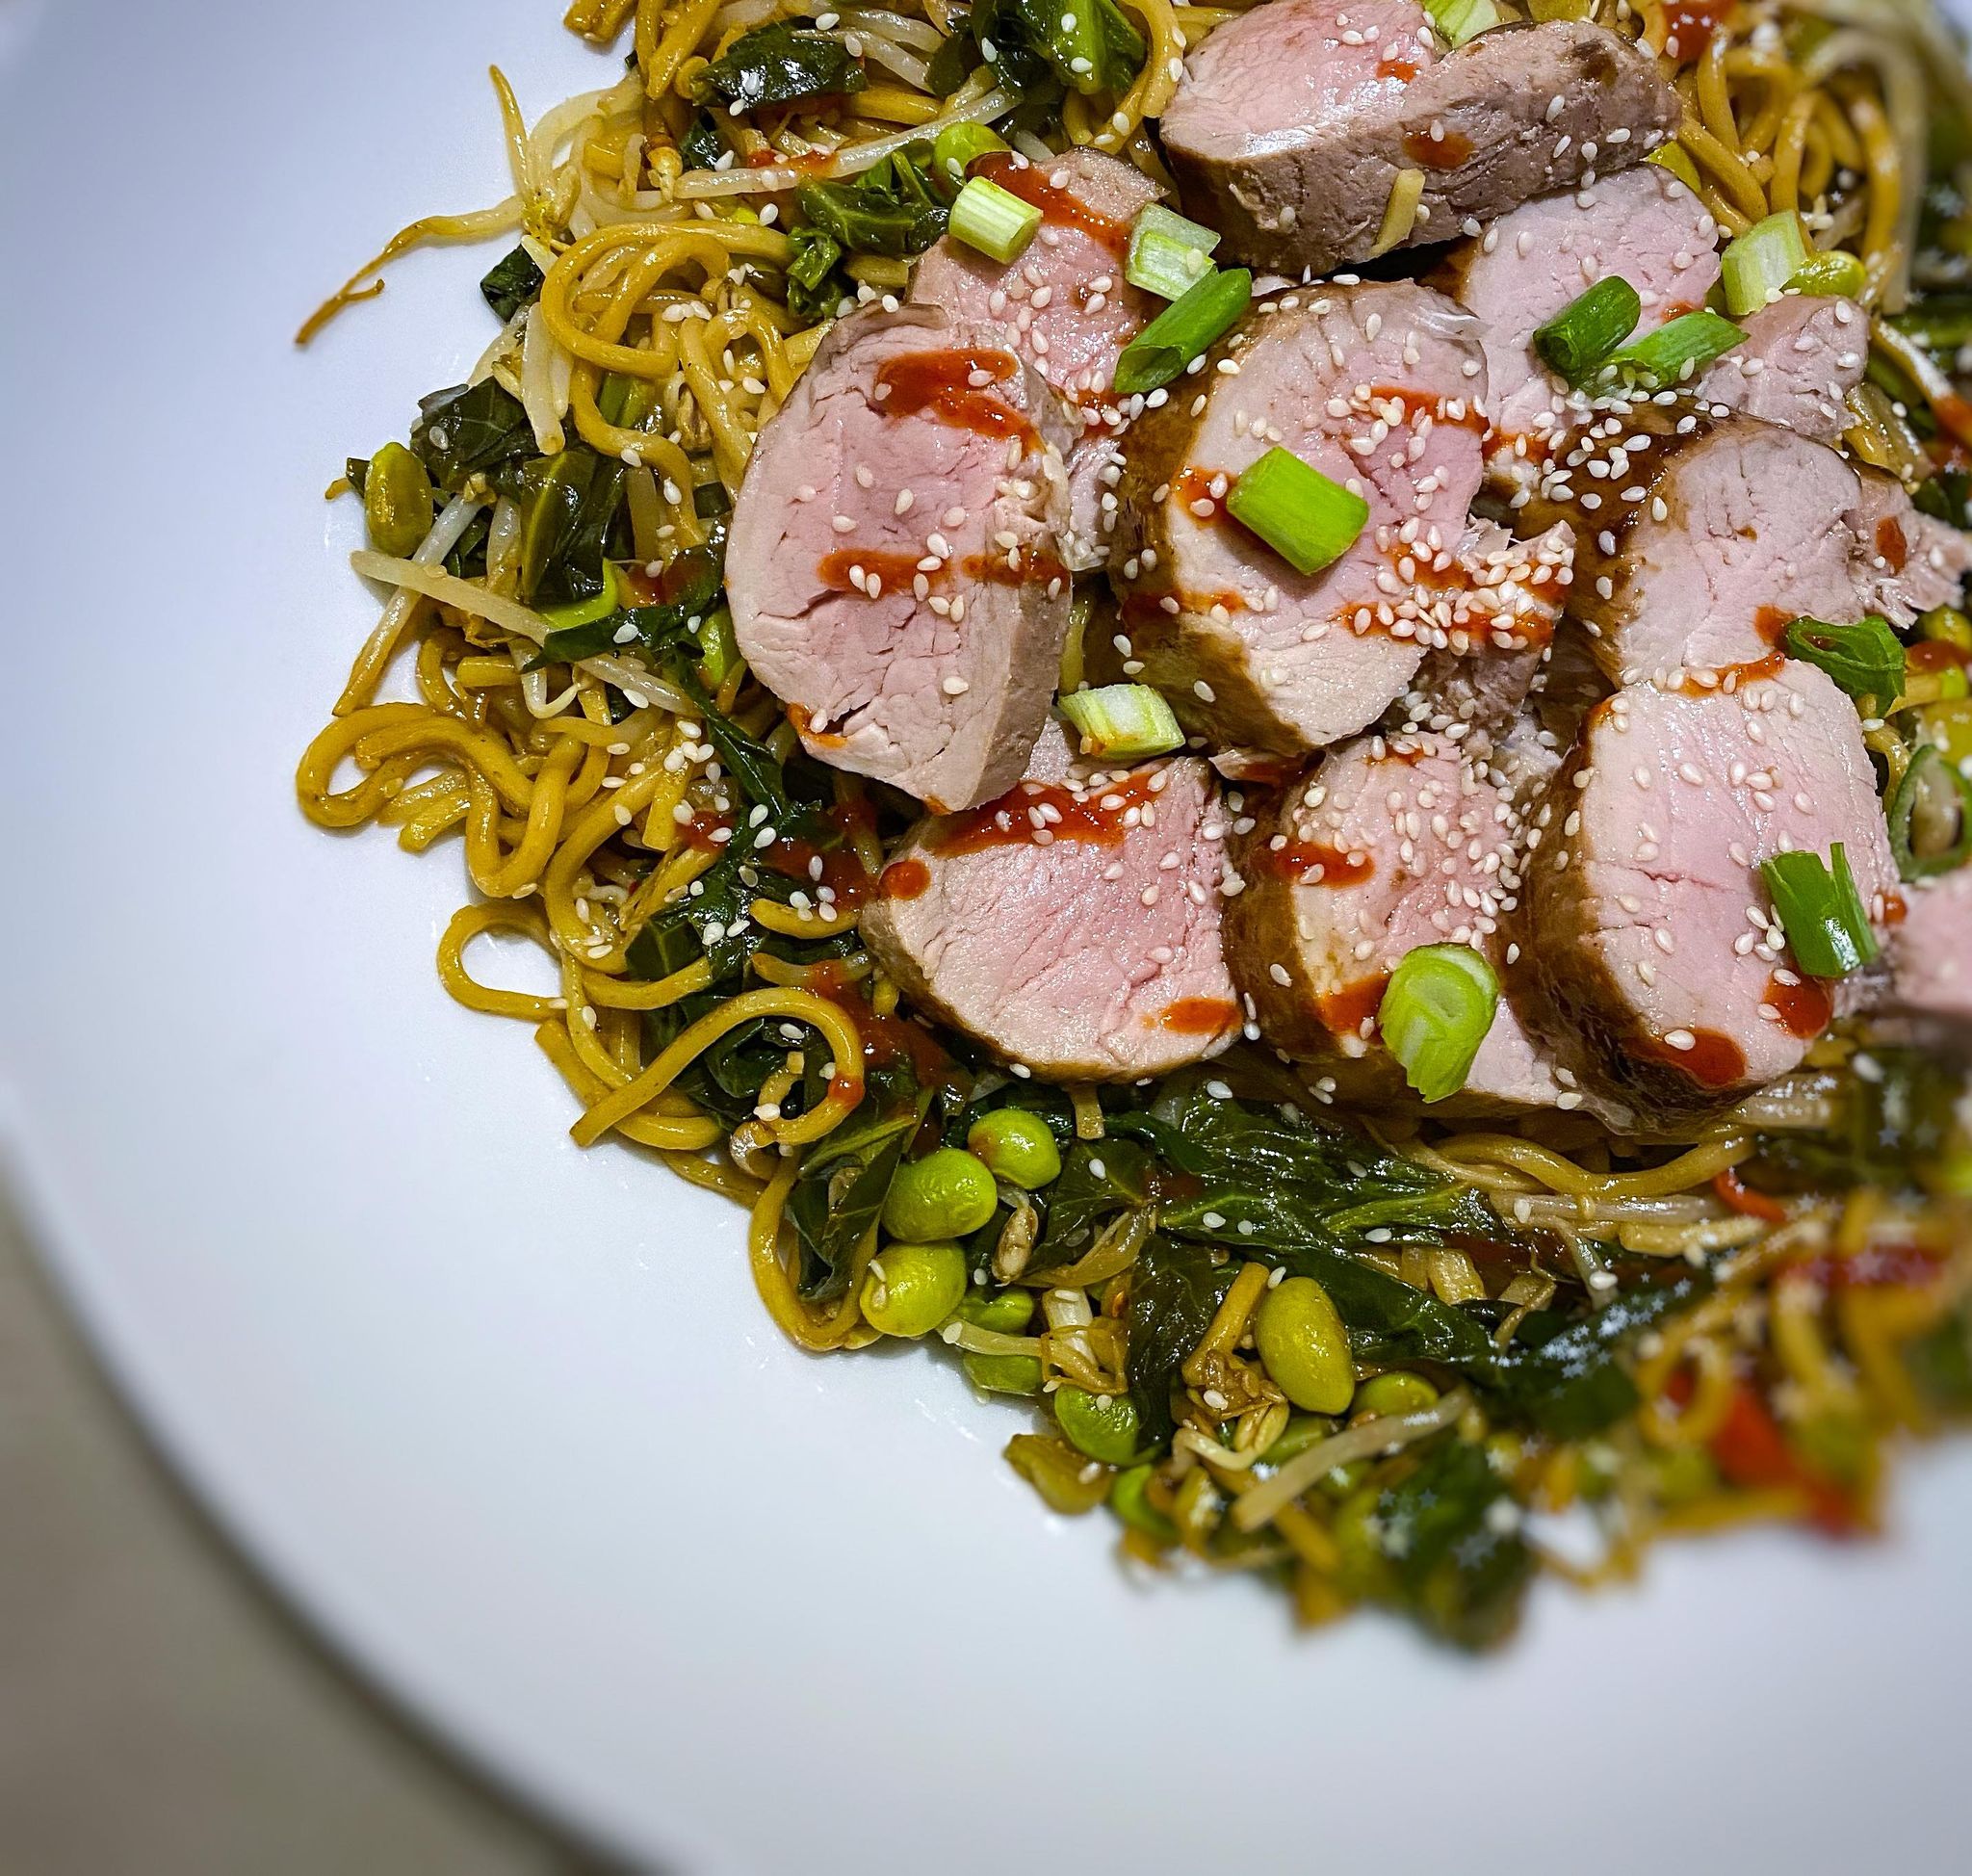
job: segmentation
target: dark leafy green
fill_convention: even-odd
[[[721,57],[703,67],[692,82],[693,94],[701,101],[715,97],[745,112],[814,96],[843,94],[862,91],[867,81],[863,66],[839,39],[821,34],[797,30],[786,21],[777,21],[740,36]]]
[[[1948,292],[1925,295],[1903,313],[1887,316],[1887,324],[1915,340],[1947,365],[1954,363],[1959,350],[1972,342],[1972,294]]]
[[[360,497],[365,495],[370,459],[350,457],[346,459],[345,476],[354,492]]]
[[[856,1112],[807,1157],[789,1200],[789,1212],[808,1261],[802,1290],[811,1299],[831,1300],[846,1289],[852,1255],[875,1224],[901,1160],[931,1105],[931,1092],[919,1086],[904,1062],[869,1070],[869,1092]]]
[[[1921,1396],[1937,1412],[1958,1415],[1972,1413],[1972,1309],[1963,1305],[1935,1327],[1905,1345],[1903,1360]]]
[[[1744,1171],[1750,1184],[1765,1189],[1794,1190],[1811,1186],[1875,1185],[1908,1189],[1940,1159],[1951,1136],[1954,1106],[1961,1087],[1958,1074],[1930,1052],[1915,1048],[1878,1046],[1867,1052],[1880,1074],[1877,1079],[1849,1078],[1837,1120],[1828,1132],[1771,1133],[1760,1137],[1758,1159]]]
[[[978,56],[976,43],[960,25],[939,47],[927,63],[925,90],[934,96],[947,97],[959,90],[971,72]]]
[[[836,269],[843,256],[842,244],[822,229],[807,224],[796,224],[789,229],[790,256],[786,271],[789,308],[804,319],[813,320],[834,317],[844,297],[850,297],[850,286]]]
[[[1645,1330],[1694,1303],[1710,1285],[1696,1273],[1669,1284],[1633,1287],[1595,1313],[1583,1316],[1557,1311],[1536,1312],[1525,1318],[1513,1343],[1495,1354],[1488,1369],[1471,1372],[1502,1404],[1553,1437],[1574,1441],[1604,1430],[1631,1413],[1640,1402],[1636,1387],[1617,1355]]]
[[[687,169],[711,169],[716,166],[728,147],[718,131],[710,113],[701,110],[695,113],[679,143],[680,153]]]
[[[1148,49],[1142,36],[1112,0],[1089,0],[1070,8],[1056,0],[982,0],[973,9],[971,27],[983,56],[989,44],[995,56],[989,61],[1000,82],[1025,94],[1045,86],[1063,87],[1087,95],[1102,91],[1122,93],[1141,70]]]
[[[1972,472],[1948,467],[1918,486],[1912,497],[1914,504],[1920,510],[1961,530],[1972,529]]]
[[[517,247],[488,272],[480,282],[480,291],[488,305],[503,322],[511,320],[522,307],[535,301],[545,276],[524,246]]]
[[[476,473],[490,476],[539,456],[532,430],[523,405],[490,377],[472,386],[458,386],[433,393],[420,402],[421,418],[412,431],[411,448],[419,456],[435,484],[455,495]]]
[[[903,259],[924,251],[946,231],[950,193],[940,188],[932,176],[928,143],[896,152],[852,183],[820,182],[803,185],[796,195],[805,221],[833,238],[843,249]]]
[[[1536,1560],[1522,1537],[1505,1485],[1479,1446],[1450,1439],[1433,1447],[1415,1468],[1380,1493],[1364,1527],[1380,1550],[1396,1602],[1450,1643],[1479,1650],[1504,1639],[1518,1620],[1525,1587],[1534,1574]]]
[[[1202,1339],[1233,1277],[1230,1262],[1216,1264],[1203,1246],[1153,1237],[1131,1268],[1125,1318],[1128,1332],[1127,1372],[1131,1398],[1147,1435],[1158,1443],[1169,1438],[1174,1424],[1170,1399],[1183,1363]]]

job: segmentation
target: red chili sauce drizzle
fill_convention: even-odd
[[[1377,1015],[1388,982],[1387,973],[1362,979],[1337,992],[1318,996],[1316,1003],[1319,1019],[1333,1035],[1360,1034],[1363,1024]]]
[[[1797,615],[1772,606],[1761,606],[1754,615],[1754,631],[1766,644],[1778,648],[1784,643],[1787,628]]]
[[[1410,132],[1403,139],[1403,148],[1414,163],[1423,169],[1444,171],[1458,168],[1469,158],[1474,147],[1470,139],[1458,130],[1445,130],[1437,138],[1426,132]]]
[[[1796,1038],[1806,1040],[1816,1037],[1828,1028],[1833,1017],[1833,1003],[1829,987],[1820,979],[1790,972],[1796,980],[1791,983],[1783,982],[1777,972],[1770,977],[1763,1001],[1778,1012],[1781,1027]]]
[[[817,576],[824,587],[832,591],[867,596],[867,588],[856,588],[850,577],[852,569],[860,568],[866,576],[875,576],[880,583],[880,593],[901,590],[908,594],[918,570],[919,556],[906,552],[877,549],[841,549],[825,555],[817,564]]]
[[[1716,681],[1709,684],[1700,683],[1688,671],[1676,687],[1678,693],[1690,697],[1701,697],[1720,693],[1729,686],[1734,689],[1778,675],[1786,664],[1785,654],[1774,649],[1756,660],[1711,668],[1710,674]]]
[[[853,1019],[862,1039],[863,1067],[881,1067],[900,1059],[908,1060],[921,1084],[930,1087],[953,1078],[957,1066],[936,1038],[921,1026],[895,1015],[877,1015],[840,961],[828,960],[809,967],[800,987],[843,1008]],[[860,1073],[850,1078],[852,1086],[862,1079]]]
[[[1665,53],[1682,64],[1696,63],[1705,55],[1715,31],[1732,14],[1737,0],[1671,0],[1664,10]]]
[[[1733,1039],[1718,1031],[1702,1029],[1692,1031],[1695,1039],[1692,1048],[1683,1051],[1654,1038],[1642,1046],[1641,1053],[1648,1058],[1675,1066],[1702,1085],[1715,1088],[1734,1085],[1745,1079],[1747,1068],[1745,1054]]]
[[[840,833],[840,842],[825,847],[814,842],[791,836],[775,841],[758,856],[766,867],[783,876],[801,880],[812,888],[829,887],[837,909],[849,910],[867,901],[878,890],[878,876],[868,873],[851,840],[858,826],[874,824],[869,804],[852,802],[834,805],[823,812],[821,819]],[[818,879],[811,863],[818,857],[822,863]]]
[[[1021,560],[1018,567],[1010,565],[1006,553],[968,555],[961,564],[963,572],[971,578],[1000,586],[1046,586],[1054,581],[1067,582],[1071,576],[1063,563],[1049,556],[1028,554],[1024,550],[1014,550]]]
[[[1376,68],[1376,76],[1380,78],[1394,78],[1400,83],[1407,84],[1416,77],[1420,68],[1414,60],[1402,52],[1390,50],[1385,52]]]
[[[1895,516],[1885,516],[1879,521],[1875,533],[1875,541],[1878,554],[1886,563],[1892,573],[1901,572],[1907,561],[1908,546],[1905,532]]]
[[[921,897],[931,886],[931,873],[924,862],[912,855],[893,862],[886,867],[880,877],[880,891],[886,899],[908,900]]]
[[[1298,884],[1346,887],[1363,883],[1374,874],[1374,859],[1365,851],[1344,850],[1319,841],[1291,841],[1282,847],[1262,847],[1258,861],[1261,871]]]
[[[1028,420],[994,395],[990,387],[972,384],[973,376],[985,374],[995,385],[1016,377],[1020,362],[1006,352],[985,349],[947,349],[903,354],[881,363],[876,372],[876,404],[887,416],[902,418],[927,411],[947,426],[983,435],[1030,437],[1034,431]]]
[[[1109,787],[1080,795],[1063,785],[1023,782],[994,802],[947,818],[932,833],[927,844],[938,853],[966,854],[1005,847],[1041,846],[1063,842],[1119,845],[1127,834],[1126,815],[1156,800],[1153,770],[1129,775]],[[1034,812],[1047,811],[1042,826],[1035,823]],[[1036,837],[1045,832],[1051,837],[1045,843]]]
[[[1194,520],[1206,525],[1230,519],[1226,507],[1226,494],[1236,478],[1229,471],[1187,465],[1170,482],[1170,499],[1180,502]],[[1212,513],[1201,517],[1192,506],[1196,503],[1211,504]],[[1224,477],[1225,492],[1215,494],[1211,486],[1213,480]]]
[[[1181,607],[1181,614],[1168,612],[1160,603],[1165,594],[1153,591],[1134,591],[1124,596],[1120,606],[1120,614],[1125,624],[1132,626],[1169,624],[1182,613],[1197,614],[1208,613],[1214,606],[1221,606],[1231,614],[1247,610],[1246,598],[1235,589],[1210,593],[1177,592],[1173,595]]]
[[[1906,662],[1909,670],[1916,673],[1933,674],[1952,668],[1965,669],[1972,664],[1972,652],[1948,641],[1927,639],[1908,645],[1906,650]]]
[[[1236,1022],[1238,1013],[1236,1005],[1227,1000],[1207,998],[1186,998],[1176,1001],[1162,1012],[1160,1020],[1162,1027],[1177,1033],[1195,1036],[1216,1036]]]
[[[1130,223],[1103,214],[1068,191],[1055,185],[1040,166],[1020,163],[1010,151],[989,151],[973,160],[967,173],[989,180],[1041,212],[1045,223],[1075,228],[1121,258],[1128,253]]]

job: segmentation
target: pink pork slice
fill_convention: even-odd
[[[1034,166],[1017,153],[995,153],[975,162],[972,169],[1041,208],[1044,219],[1033,242],[1018,259],[1004,265],[947,236],[920,260],[910,289],[911,303],[942,308],[952,317],[1005,327],[1008,342],[1065,401],[1081,434],[1068,453],[1071,511],[1059,557],[1075,572],[1103,564],[1115,506],[1102,504],[1116,482],[1125,414],[1110,390],[1119,352],[1165,303],[1126,282],[1123,272],[1131,221],[1161,192],[1133,165],[1090,149],[1076,149],[1048,166]]]
[[[1860,382],[1866,369],[1869,329],[1865,313],[1844,298],[1790,295],[1742,319],[1745,341],[1715,363],[1700,381],[1695,394],[1699,404],[1717,415],[1734,412],[1780,426],[1823,443],[1835,443],[1851,424],[1846,396]]]
[[[1068,511],[1062,451],[1074,438],[1058,399],[1006,346],[999,332],[913,308],[900,313],[863,312],[839,323],[758,441],[735,508],[727,555],[728,588],[739,646],[761,680],[786,701],[806,748],[819,760],[884,781],[945,812],[995,797],[1019,779],[1049,710],[1070,616],[1070,581],[1055,553]]]
[[[1905,1012],[1948,1022],[1956,1027],[1972,1026],[1972,868],[1963,868],[1935,880],[1907,883],[1901,888],[1905,905],[1903,921],[1891,928],[1889,948],[1896,1004]]]
[[[1686,1122],[1716,1111],[1800,1063],[1809,1043],[1836,1012],[1836,997],[1796,972],[1757,867],[1786,849],[1828,851],[1842,843],[1860,896],[1880,925],[1897,880],[1881,806],[1854,705],[1818,668],[1791,662],[1771,675],[1747,677],[1728,688],[1628,686],[1592,711],[1583,738],[1536,815],[1525,871],[1518,990],[1535,1033],[1591,1094],[1631,1106],[1648,1122]]]
[[[1195,757],[1103,772],[1072,760],[1058,725],[1051,723],[1036,750],[1032,775],[997,802],[916,828],[885,869],[880,897],[864,911],[860,930],[870,951],[914,1006],[964,1031],[1011,1063],[1052,1080],[1128,1080],[1162,1074],[1221,1052],[1239,1031],[1242,1022],[1221,946],[1222,905],[1237,885],[1227,865],[1224,818],[1210,769]]]
[[[1316,1090],[1357,1105],[1411,1100],[1402,1070],[1379,1040],[1375,1017],[1388,976],[1414,947],[1448,943],[1471,945],[1504,973],[1501,924],[1518,906],[1521,821],[1504,774],[1443,737],[1362,737],[1334,749],[1286,795],[1240,851],[1246,889],[1228,908],[1227,944],[1234,979],[1269,1043],[1324,1073]],[[1580,1105],[1580,1098],[1529,1035],[1505,996],[1460,1093],[1438,1106],[1439,1112],[1487,1112]]]
[[[1122,520],[1110,564],[1133,665],[1170,697],[1183,723],[1216,747],[1289,762],[1367,727],[1411,682],[1428,649],[1450,647],[1455,632],[1477,649],[1516,641],[1518,610],[1544,611],[1512,584],[1486,586],[1458,560],[1482,472],[1484,365],[1475,322],[1438,293],[1404,282],[1316,287],[1264,302],[1133,427],[1122,486]],[[1274,445],[1285,449],[1368,503],[1368,525],[1336,561],[1304,576],[1232,517],[1225,500],[1232,482]]]

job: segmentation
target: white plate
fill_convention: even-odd
[[[409,859],[382,833],[331,839],[298,819],[290,775],[374,610],[344,565],[356,517],[319,499],[344,456],[404,430],[416,395],[459,377],[489,331],[472,285],[494,251],[422,257],[305,356],[287,338],[318,295],[402,221],[505,190],[484,64],[498,58],[534,109],[610,69],[558,32],[553,0],[308,8],[100,0],[47,10],[0,75],[0,348],[7,625],[5,1047],[8,1136],[71,1291],[139,1407],[244,1543],[354,1657],[492,1768],[630,1856],[707,1870],[1301,1868],[1940,1870],[1959,1828],[1972,1655],[1972,1451],[1911,1466],[1888,1544],[1846,1550],[1777,1532],[1664,1552],[1640,1592],[1589,1601],[1547,1589],[1517,1650],[1475,1666],[1375,1619],[1298,1638],[1278,1602],[1239,1583],[1145,1586],[1114,1564],[1104,1524],[1051,1521],[997,1456],[1017,1420],[922,1351],[813,1362],[781,1343],[749,1293],[737,1215],[621,1149],[574,1150],[568,1099],[524,1029],[454,1008],[434,981],[431,944],[461,888],[456,850]]]

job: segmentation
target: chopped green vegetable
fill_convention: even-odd
[[[1904,690],[1907,662],[1905,648],[1881,616],[1871,613],[1853,625],[1836,625],[1805,617],[1794,619],[1785,629],[1785,643],[1788,654],[1822,668],[1852,699],[1873,699],[1879,713],[1890,709]]]
[[[1218,233],[1153,202],[1140,211],[1132,223],[1125,271],[1129,282],[1172,301],[1181,298],[1198,279],[1212,270],[1209,257],[1221,240]]]
[[[1237,322],[1251,302],[1252,274],[1247,269],[1231,269],[1208,274],[1149,323],[1122,351],[1113,378],[1114,391],[1124,398],[1150,393],[1169,383]]]
[[[480,283],[482,296],[492,310],[503,322],[511,320],[521,307],[532,303],[537,297],[545,276],[524,245],[518,246],[484,275]]]
[[[1912,881],[1954,872],[1972,858],[1972,782],[1933,744],[1924,743],[1913,753],[1887,807],[1890,843],[1902,879]],[[1920,820],[1956,821],[1956,833],[1944,842],[1925,841]]]
[[[1701,186],[1698,171],[1688,153],[1675,141],[1665,143],[1648,156],[1645,160],[1667,169],[1694,194],[1698,194]],[[1594,10],[1592,6],[1581,16],[1585,17]]]
[[[1810,977],[1841,978],[1876,958],[1880,949],[1848,864],[1843,844],[1834,843],[1827,866],[1813,852],[1796,851],[1779,854],[1762,863],[1760,871],[1799,968]]]
[[[694,114],[679,143],[680,155],[687,169],[707,169],[715,168],[729,147],[719,131],[712,112],[702,109]]]
[[[520,402],[489,377],[471,386],[462,385],[436,392],[420,401],[420,420],[413,430],[410,448],[421,457],[434,484],[456,495],[475,473],[498,478],[539,454],[532,425]]]
[[[1463,1087],[1474,1057],[1493,1023],[1499,1001],[1498,980],[1489,961],[1467,945],[1440,944],[1414,948],[1406,953],[1390,976],[1377,1018],[1384,1041],[1403,1068],[1410,1085],[1427,1102],[1442,1100]]]
[[[1704,367],[1744,342],[1742,327],[1713,312],[1701,309],[1675,317],[1647,334],[1619,348],[1605,362],[1603,370],[1635,378],[1651,389],[1686,382]]]
[[[1163,1545],[1177,1542],[1178,1532],[1172,1522],[1150,1503],[1147,1490],[1155,1469],[1147,1464],[1120,1472],[1112,1482],[1108,1500],[1111,1509],[1122,1523]]]
[[[1031,1396],[1041,1394],[1045,1383],[1041,1362],[1035,1357],[1024,1355],[988,1355],[969,1353],[964,1356],[961,1365],[969,1380],[983,1392]]]
[[[1273,446],[1239,476],[1226,496],[1226,508],[1233,518],[1271,546],[1302,574],[1310,574],[1335,561],[1358,539],[1368,520],[1369,507],[1362,495],[1336,482],[1284,448]]]
[[[1144,38],[1112,0],[995,0],[994,4],[975,5],[972,18],[982,48],[993,46],[996,76],[1004,74],[1018,89],[1026,90],[1039,71],[1050,72],[1063,85],[1086,96],[1104,91],[1120,95],[1130,88],[1148,54]]]
[[[1122,684],[1061,693],[1060,710],[1081,738],[1081,753],[1095,758],[1135,760],[1168,753],[1181,747],[1185,739],[1166,698],[1154,689],[1140,684]]]
[[[1590,377],[1633,331],[1641,315],[1641,302],[1636,289],[1619,275],[1609,275],[1596,282],[1534,331],[1532,343],[1542,358],[1570,383],[1578,383]]]
[[[822,34],[798,30],[786,21],[776,21],[740,36],[720,58],[703,66],[691,81],[692,94],[701,102],[715,96],[742,114],[765,105],[775,105],[814,96],[861,91],[867,81],[863,67],[841,40]]]
[[[933,145],[934,166],[957,183],[964,180],[970,165],[981,155],[1008,149],[1008,144],[990,126],[970,122],[949,124],[940,131]]]
[[[953,29],[926,63],[924,88],[931,95],[942,98],[948,97],[961,89],[973,67],[976,52],[975,44],[961,19],[953,21]]]
[[[1721,256],[1722,284],[1727,311],[1739,318],[1758,310],[1777,299],[1808,260],[1811,252],[1797,213],[1787,210],[1770,215],[1728,244]]]
[[[1839,296],[1853,299],[1860,296],[1867,285],[1867,274],[1863,262],[1856,256],[1842,249],[1827,249],[1812,254],[1786,282],[1786,290],[1803,295],[1820,297]]]
[[[807,183],[798,190],[797,200],[804,222],[832,238],[843,251],[872,253],[891,258],[908,258],[925,250],[947,230],[947,199],[932,173],[931,145],[920,142],[895,153],[852,183]]]
[[[1168,1439],[1173,1425],[1171,1397],[1182,1365],[1204,1337],[1234,1274],[1231,1268],[1214,1263],[1205,1247],[1152,1238],[1130,1271],[1125,1316],[1127,1327],[1127,1375],[1140,1424],[1154,1441]]]
[[[1041,224],[1042,211],[983,177],[973,176],[965,183],[950,210],[949,230],[952,237],[1003,264],[1013,261],[1026,248]]]
[[[1449,47],[1455,49],[1500,23],[1502,16],[1492,0],[1424,0],[1426,11],[1440,39]]]

